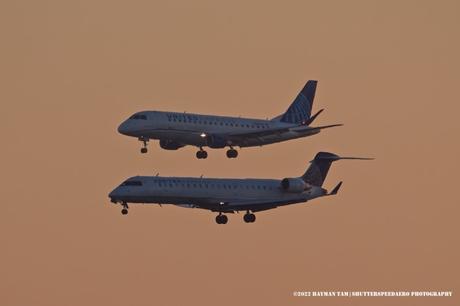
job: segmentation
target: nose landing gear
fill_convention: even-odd
[[[149,139],[147,138],[141,137],[140,136],[139,141],[143,142],[143,146],[140,151],[143,155],[144,154],[148,152],[147,146]]]
[[[127,202],[126,204],[125,202],[121,204],[123,208],[122,209],[121,211],[122,215],[127,215],[128,213],[128,207],[129,209]]]

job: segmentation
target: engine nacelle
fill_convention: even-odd
[[[299,178],[284,178],[281,182],[281,188],[286,191],[288,192],[295,193],[300,193],[305,191],[311,188],[311,186],[303,180]]]
[[[184,147],[184,145],[173,141],[167,140],[162,140],[164,139],[160,140],[160,146],[162,149],[169,150],[176,150],[182,147]]]
[[[226,139],[220,136],[216,135],[211,135],[206,138],[207,141],[207,145],[211,148],[217,149],[226,147],[228,144]]]

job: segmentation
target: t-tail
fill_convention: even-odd
[[[311,164],[305,173],[301,178],[306,182],[312,185],[317,186],[322,186],[330,168],[332,162],[343,159],[367,160],[371,160],[374,158],[349,157],[341,157],[335,154],[327,152],[319,152],[311,162]],[[333,194],[337,193],[340,187],[341,183],[330,193]]]
[[[288,109],[285,113],[273,119],[276,120],[287,123],[299,124],[308,125],[323,111],[321,110],[316,113],[316,114],[312,116],[311,113],[316,90],[317,82],[316,80],[309,80],[305,85],[301,91],[297,96]]]

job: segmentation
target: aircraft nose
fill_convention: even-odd
[[[116,188],[108,194],[108,196],[111,200],[111,201],[115,203],[119,194],[117,191],[118,188]]]
[[[129,131],[128,127],[126,122],[124,122],[119,125],[118,130],[119,133],[124,135],[128,135]]]

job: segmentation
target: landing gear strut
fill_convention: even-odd
[[[129,208],[127,203],[124,202],[121,204],[123,208],[122,209],[121,211],[122,215],[127,215],[128,213],[128,208]]]
[[[248,210],[247,212],[244,216],[243,218],[246,223],[251,223],[255,222],[256,218],[254,214],[249,212]]]
[[[143,155],[144,154],[148,152],[147,146],[148,140],[148,138],[141,137],[140,136],[139,141],[143,142],[143,146],[140,151]]]
[[[228,218],[227,216],[220,213],[219,212],[219,216],[218,214],[215,219],[217,224],[226,224],[228,222]]]
[[[230,147],[230,148],[226,153],[227,157],[230,158],[236,158],[238,155],[238,151],[236,150],[232,147]]]
[[[200,149],[201,150],[197,151],[196,156],[198,159],[206,159],[208,157],[208,153],[200,147]]]

